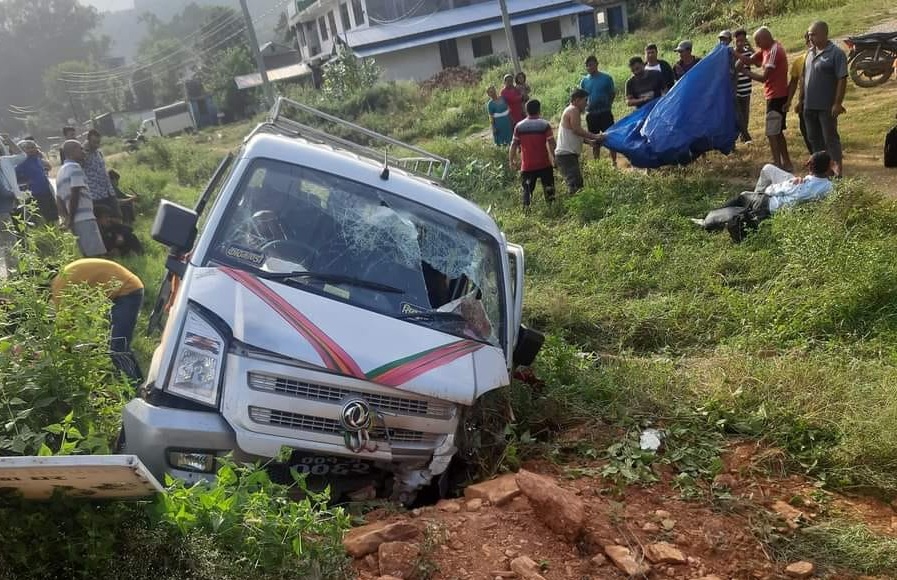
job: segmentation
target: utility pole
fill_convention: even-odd
[[[520,73],[522,70],[519,61],[512,28],[510,23],[510,19],[507,7],[506,0],[499,0],[502,16],[503,25],[505,30],[507,40],[509,49],[509,54],[511,58],[515,72],[515,75]]]
[[[266,67],[262,56],[259,49],[254,26],[247,4],[247,0],[240,0],[240,2],[246,26],[250,47],[254,55],[261,78],[266,102],[269,108],[274,106],[274,93],[268,77]]]

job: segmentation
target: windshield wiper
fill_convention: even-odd
[[[443,311],[432,310],[428,311],[425,311],[409,313],[405,313],[398,316],[395,318],[402,319],[440,320],[449,320],[466,321],[466,319],[459,313],[451,311]]]
[[[276,272],[256,271],[257,275],[263,278],[276,281],[282,281],[300,278],[306,278],[324,282],[326,283],[343,284],[366,288],[382,292],[395,293],[404,293],[404,290],[391,286],[353,277],[319,272],[300,271],[288,272]]]

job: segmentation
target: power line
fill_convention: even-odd
[[[195,31],[184,37],[180,42],[180,46],[185,46],[187,41],[198,36],[203,36],[201,40],[206,38],[219,32],[222,28],[230,23],[229,21],[236,22],[242,20],[236,12],[229,12],[217,17],[217,23],[215,19],[202,25]],[[93,72],[81,73],[73,71],[65,72],[61,72],[61,76],[82,77],[114,76],[123,73],[128,74],[135,69],[139,68],[145,64],[138,60],[130,65],[125,65],[104,71],[100,72]]]
[[[214,44],[198,51],[187,61],[179,64],[174,64],[166,67],[160,71],[152,71],[158,74],[167,74],[174,70],[181,69],[198,62],[204,56],[210,53],[239,36],[247,29],[245,23],[232,33]],[[116,90],[109,87],[99,87],[94,89],[76,90],[65,89],[69,95],[91,96],[95,95],[108,94]],[[282,0],[257,18],[253,23],[262,21],[288,4],[292,0]],[[135,86],[154,80],[153,75],[136,80],[131,79],[129,85],[131,89]],[[94,81],[94,83],[109,82],[116,79]],[[183,44],[178,50],[188,50]],[[151,67],[144,66],[137,70],[143,70]],[[156,62],[163,62],[162,58]]]
[[[128,78],[138,71],[152,68],[177,56],[182,52],[189,51],[193,48],[181,41],[170,52],[162,51],[155,60],[149,62],[137,63],[122,68],[120,72],[101,71],[94,73],[79,73],[85,75],[90,75],[90,78],[78,79],[59,78],[60,81],[71,84],[86,84]],[[221,23],[213,30],[198,38],[195,43],[203,42],[213,37],[232,24],[237,24],[240,19]],[[241,31],[245,26],[241,25]]]

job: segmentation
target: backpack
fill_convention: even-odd
[[[884,166],[890,168],[897,168],[897,126],[894,126],[888,133],[885,140],[884,149]]]

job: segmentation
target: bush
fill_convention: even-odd
[[[73,259],[73,238],[46,228],[32,233],[19,253],[19,274],[0,283],[3,300],[0,315],[0,398],[0,454],[40,455],[83,453],[108,453],[110,441],[118,431],[121,407],[128,393],[126,383],[114,372],[109,355],[108,300],[99,289],[72,287],[57,307],[49,299],[49,287],[55,269]],[[49,259],[39,255],[38,248],[47,244],[48,239],[54,242],[60,254]]]

